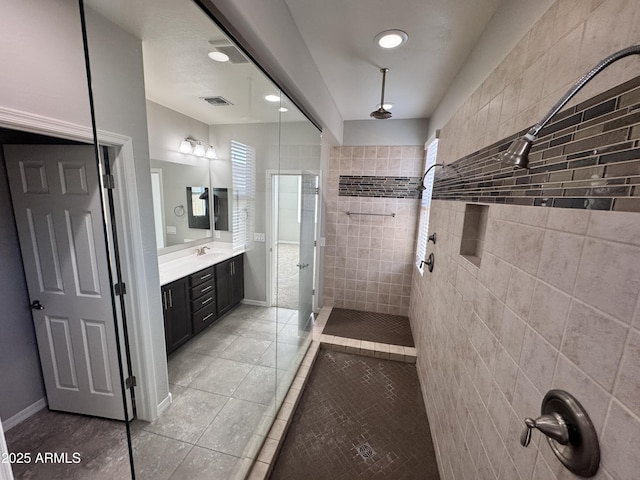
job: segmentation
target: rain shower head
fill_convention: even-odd
[[[377,119],[387,119],[392,117],[392,113],[384,109],[384,99],[385,83],[386,73],[390,70],[387,68],[381,68],[380,70],[382,74],[382,86],[380,106],[377,110],[371,112],[370,117]]]
[[[540,122],[535,125],[523,136],[517,139],[511,144],[507,150],[492,159],[521,168],[528,168],[529,161],[528,156],[530,150],[533,142],[542,128],[561,110],[572,97],[594,77],[609,65],[627,56],[635,54],[640,54],[640,45],[634,45],[614,53],[601,61],[575,83],[571,88],[551,109]]]

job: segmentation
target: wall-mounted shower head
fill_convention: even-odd
[[[384,101],[385,83],[386,73],[390,70],[387,68],[381,68],[380,70],[382,74],[382,86],[380,106],[377,110],[371,112],[370,117],[377,119],[387,119],[392,117],[392,113],[384,109]]]
[[[572,87],[551,109],[540,122],[533,126],[524,136],[517,139],[511,144],[507,150],[499,154],[494,160],[516,166],[522,168],[528,168],[528,156],[532,143],[536,138],[541,129],[559,112],[574,95],[602,70],[611,64],[629,55],[640,54],[640,45],[634,45],[619,51],[607,57],[601,61],[586,74],[577,81]]]

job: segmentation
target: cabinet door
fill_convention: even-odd
[[[170,353],[186,342],[192,336],[192,325],[190,311],[188,284],[188,279],[184,278],[167,285],[162,288],[162,294],[164,311],[165,329],[167,352]]]
[[[232,277],[231,275],[232,283],[231,293],[232,297],[231,304],[234,305],[238,304],[244,297],[244,280],[243,261],[243,257],[244,256],[240,255],[232,259],[233,264],[232,269]]]
[[[216,298],[218,306],[218,314],[221,315],[230,309],[232,305],[232,290],[231,267],[232,260],[228,260],[215,265],[216,281]]]

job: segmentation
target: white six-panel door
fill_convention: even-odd
[[[4,145],[4,151],[29,294],[49,407],[56,410],[123,420],[124,412],[116,346],[115,323],[111,299],[98,176],[93,146],[43,145]]]

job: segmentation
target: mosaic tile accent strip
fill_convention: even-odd
[[[506,150],[513,140],[526,132],[529,128],[452,163],[459,175],[451,175],[440,169],[436,171],[432,199],[570,208],[640,212],[640,76],[624,83],[558,114],[552,122],[543,129],[531,148],[529,169],[519,169],[491,160],[497,153]]]
[[[380,176],[368,176],[340,175],[338,196],[369,197],[396,198],[420,198],[420,193],[417,188],[419,184],[420,178],[416,177]]]

